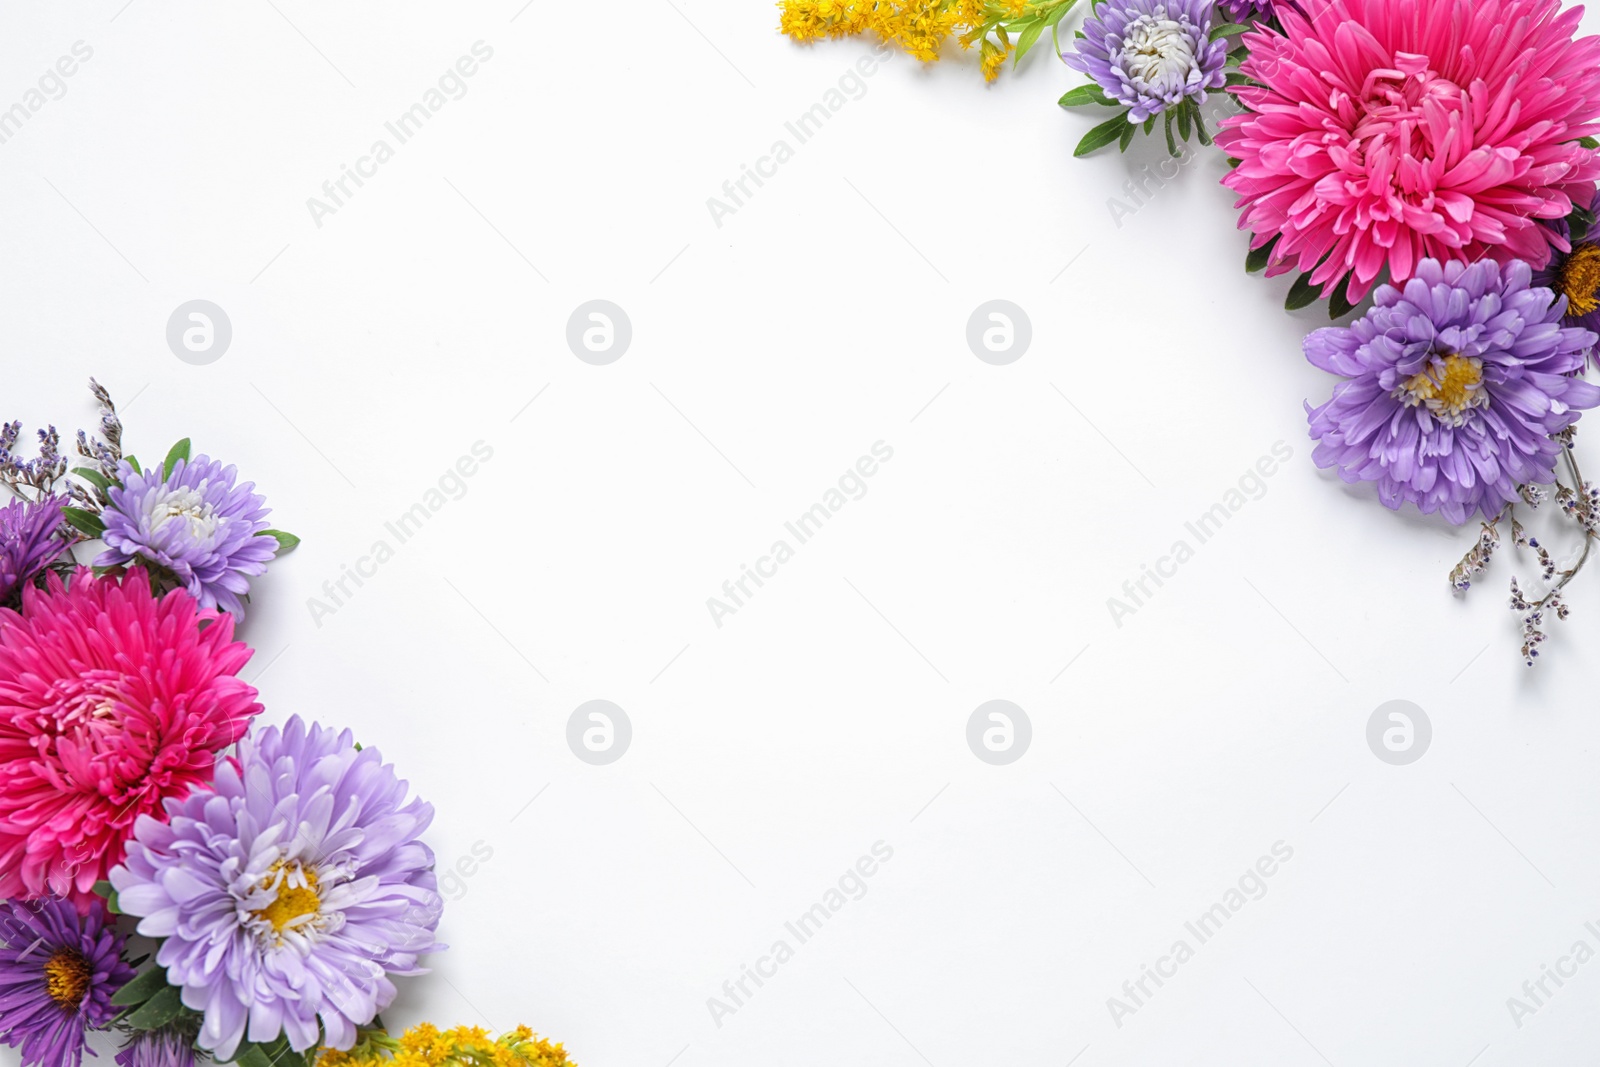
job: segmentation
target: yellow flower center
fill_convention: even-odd
[[[1575,247],[1557,272],[1557,290],[1568,299],[1567,314],[1573,316],[1588,314],[1600,307],[1600,296],[1596,295],[1600,287],[1600,246],[1584,243]]]
[[[317,890],[318,878],[314,871],[302,867],[296,862],[286,863],[280,860],[273,867],[261,884],[262,889],[276,889],[275,898],[270,904],[253,912],[255,916],[271,924],[275,932],[280,933],[291,923],[305,915],[313,915],[319,912],[321,903]]]
[[[48,995],[55,1003],[65,1009],[75,1009],[79,1007],[87,990],[91,976],[89,964],[82,954],[73,949],[61,949],[53,954],[43,967]]]
[[[1461,425],[1470,409],[1488,403],[1488,395],[1479,388],[1482,380],[1482,360],[1455,354],[1436,356],[1426,369],[1408,379],[1401,387],[1399,395],[1410,406],[1425,405],[1435,416],[1454,425]]]

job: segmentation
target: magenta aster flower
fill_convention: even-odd
[[[1517,496],[1518,483],[1549,484],[1560,447],[1550,438],[1576,421],[1581,410],[1600,404],[1600,389],[1575,376],[1583,367],[1597,334],[1561,324],[1564,302],[1547,289],[1530,287],[1531,268],[1517,260],[1503,267],[1490,259],[1471,265],[1423,260],[1403,288],[1381,285],[1369,312],[1350,326],[1318,329],[1305,338],[1305,355],[1312,364],[1343,377],[1327,403],[1308,411],[1316,465],[1335,468],[1346,482],[1374,481],[1383,504],[1396,510],[1407,500],[1426,513],[1438,512],[1454,524],[1464,523],[1477,511],[1490,518]]]
[[[110,505],[103,512],[107,550],[95,560],[95,566],[106,567],[145,561],[171,572],[205,608],[219,608],[241,618],[244,610],[240,597],[248,591],[248,578],[264,573],[279,544],[273,537],[260,535],[268,526],[263,498],[253,493],[253,483],[235,484],[237,470],[201,455],[191,460],[178,459],[165,479],[159,469],[139,473],[124,461],[118,469],[120,486],[108,490]]]
[[[1561,10],[1558,0],[1304,0],[1304,13],[1282,4],[1276,11],[1284,32],[1261,28],[1244,38],[1250,54],[1240,69],[1256,82],[1231,89],[1247,113],[1227,118],[1216,142],[1240,163],[1222,181],[1239,195],[1240,228],[1252,231],[1256,248],[1277,237],[1269,272],[1299,269],[1320,286],[1350,276],[1346,294],[1352,303],[1361,299],[1386,267],[1393,282],[1408,279],[1423,258],[1523,260],[1538,268],[1566,242],[1540,221],[1564,218],[1576,196],[1586,202],[1600,173],[1600,158],[1576,141],[1600,130],[1600,38],[1572,39],[1583,9]]]
[[[51,496],[36,502],[13,500],[0,510],[0,603],[11,603],[14,595],[21,586],[39,574],[63,552],[66,544],[59,535],[62,523],[63,499]]]
[[[1139,123],[1187,100],[1202,102],[1209,91],[1224,86],[1227,42],[1208,40],[1214,16],[1213,0],[1101,0],[1083,25],[1083,37],[1061,57],[1068,66],[1092,77],[1110,99],[1129,106],[1128,122]]]
[[[296,716],[281,730],[270,727],[242,741],[238,757],[219,765],[213,790],[168,803],[168,822],[142,817],[124,865],[111,872],[121,911],[141,917],[138,932],[163,940],[156,957],[187,1006],[204,1015],[198,1042],[222,1061],[233,1057],[241,1041],[270,1041],[282,1034],[297,1051],[319,1044],[347,1050],[356,1040],[356,1027],[368,1024],[397,994],[389,976],[422,973],[417,957],[440,947],[433,936],[443,906],[432,870],[433,852],[417,838],[433,818],[431,806],[413,797],[374,747],[357,749],[352,734],[306,725]]]
[[[122,961],[122,940],[105,921],[99,904],[83,915],[69,902],[53,897],[31,902],[0,901],[0,1036],[12,1047],[20,1046],[22,1067],[81,1067],[87,1028],[104,1026],[118,1013],[109,998],[134,975],[133,969]]]
[[[158,599],[152,596],[147,573],[136,568],[120,581],[79,569],[66,586],[52,573],[43,588],[24,587],[21,614],[0,608],[0,897],[65,896],[85,911],[98,904],[91,887],[119,860],[138,816],[161,814],[164,799],[182,796],[211,780],[217,752],[237,740],[260,709],[254,688],[234,676],[252,654],[248,646],[233,640],[233,620],[199,608],[192,596],[177,589]]]

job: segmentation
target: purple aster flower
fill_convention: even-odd
[[[69,901],[51,897],[28,902],[0,901],[0,1037],[11,1047],[21,1046],[22,1067],[81,1067],[87,1028],[107,1025],[120,1010],[110,1004],[110,997],[135,974],[122,959],[122,939],[106,924],[101,906],[96,905],[83,917]]]
[[[1566,303],[1547,289],[1530,287],[1531,268],[1523,261],[1462,263],[1423,259],[1401,290],[1387,284],[1376,290],[1374,308],[1350,326],[1318,329],[1305,338],[1304,351],[1310,363],[1344,377],[1326,404],[1308,410],[1316,464],[1336,468],[1345,482],[1374,481],[1383,504],[1397,510],[1405,500],[1460,525],[1478,511],[1490,518],[1515,497],[1518,483],[1549,484],[1559,447],[1550,437],[1577,421],[1579,411],[1600,404],[1600,389],[1578,378],[1597,334],[1560,324]]]
[[[1600,222],[1596,222],[1582,241],[1572,244],[1568,252],[1556,252],[1546,267],[1533,273],[1533,284],[1550,289],[1567,300],[1564,324],[1600,332]],[[1546,224],[1561,236],[1563,245],[1569,243],[1571,230],[1565,218]],[[1600,187],[1596,187],[1588,203],[1580,204],[1591,212],[1600,211]]]
[[[1102,0],[1085,22],[1075,50],[1061,54],[1067,65],[1091,77],[1111,99],[1129,106],[1128,121],[1138,123],[1188,99],[1201,103],[1209,91],[1225,85],[1228,42],[1208,40],[1214,17],[1214,0]]]
[[[120,1067],[195,1067],[196,1060],[193,1041],[191,1037],[171,1027],[136,1033],[115,1058]]]
[[[248,577],[263,574],[279,543],[272,536],[259,536],[268,527],[263,498],[253,493],[253,483],[235,484],[236,469],[203,456],[175,461],[170,476],[163,478],[159,469],[137,473],[125,460],[117,468],[120,485],[107,491],[110,504],[103,512],[107,550],[96,559],[95,565],[103,568],[142,560],[171,572],[205,608],[220,608],[242,618],[241,595],[248,591]]]
[[[142,917],[137,932],[163,941],[155,956],[188,1007],[204,1015],[197,1043],[223,1061],[232,1058],[243,1040],[270,1041],[282,1034],[298,1052],[320,1043],[345,1050],[397,993],[389,976],[419,974],[418,955],[441,948],[433,937],[442,909],[429,848],[417,839],[434,814],[431,806],[414,797],[375,748],[357,749],[351,733],[309,726],[294,716],[283,729],[268,728],[241,741],[238,757],[219,763],[213,788],[166,804],[168,822],[141,816],[123,866],[110,871],[122,912]]]
[[[0,510],[0,603],[10,600],[19,588],[41,572],[62,553],[66,544],[58,535],[61,526],[64,501],[58,497],[50,496],[35,502],[13,500]]]

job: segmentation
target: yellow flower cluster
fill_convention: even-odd
[[[495,1038],[481,1027],[457,1027],[442,1031],[427,1022],[406,1030],[397,1040],[380,1032],[363,1031],[357,1045],[349,1051],[324,1049],[317,1060],[317,1067],[509,1067],[577,1067],[568,1058],[562,1045],[539,1038],[530,1028],[520,1026]]]
[[[1029,10],[1028,0],[780,0],[780,32],[801,43],[827,38],[838,38],[871,33],[925,62],[937,61],[944,43],[954,36],[963,49],[982,40],[980,68],[986,80],[993,81],[1014,48],[1001,27],[998,44],[988,36],[989,30],[1000,25],[1005,19],[1022,17]]]

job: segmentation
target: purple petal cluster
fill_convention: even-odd
[[[104,1027],[118,1012],[109,999],[135,972],[121,959],[123,940],[105,921],[102,908],[96,904],[82,917],[72,902],[52,897],[26,902],[0,901],[0,1038],[13,1047],[20,1046],[22,1067],[80,1067],[85,1052],[85,1029]]]
[[[1226,78],[1227,41],[1209,41],[1215,12],[1213,0],[1103,0],[1086,20],[1075,49],[1064,52],[1061,58],[1072,68],[1090,76],[1111,99],[1129,106],[1128,121],[1138,123],[1190,98],[1200,103],[1209,91],[1224,86]]]
[[[51,496],[37,501],[13,500],[0,510],[0,604],[9,601],[21,586],[39,574],[62,553],[65,543],[59,535],[62,523],[63,498]]]
[[[242,741],[238,756],[219,765],[213,789],[167,802],[168,823],[142,816],[124,864],[110,873],[122,911],[140,917],[138,933],[163,940],[156,957],[187,1006],[204,1015],[197,1043],[225,1062],[244,1041],[269,1041],[281,1034],[301,1052],[318,1044],[345,1050],[397,993],[390,976],[422,973],[417,957],[440,947],[433,936],[443,907],[432,870],[433,852],[417,838],[432,819],[432,806],[407,795],[407,786],[374,748],[357,749],[352,734],[305,724],[296,716],[281,729],[271,727]]]
[[[95,560],[98,567],[145,561],[170,571],[204,607],[224,609],[237,617],[243,617],[242,595],[248,591],[248,578],[262,574],[278,548],[275,538],[260,535],[268,526],[263,498],[253,492],[253,483],[236,484],[236,469],[202,456],[189,460],[177,460],[167,478],[158,470],[136,472],[125,460],[118,468],[119,485],[107,491],[110,504],[103,512],[107,550]]]
[[[119,1067],[195,1067],[196,1059],[193,1040],[173,1027],[135,1033],[115,1058]]]
[[[1274,0],[1216,0],[1216,8],[1228,22],[1245,25],[1260,20],[1268,20],[1273,16]]]
[[[1307,408],[1316,464],[1335,468],[1346,482],[1374,481],[1383,504],[1396,510],[1407,501],[1460,525],[1478,511],[1490,518],[1515,497],[1518,483],[1550,483],[1559,447],[1551,438],[1600,401],[1600,389],[1578,377],[1597,338],[1590,330],[1561,325],[1566,303],[1548,289],[1531,286],[1531,268],[1523,261],[1462,263],[1424,259],[1404,287],[1381,286],[1369,313],[1349,326],[1315,330],[1305,340],[1304,351],[1310,363],[1343,377],[1326,404]]]

